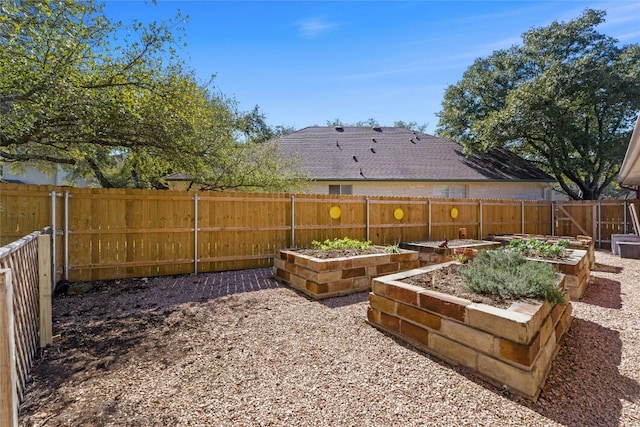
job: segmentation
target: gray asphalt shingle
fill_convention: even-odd
[[[390,127],[371,128],[367,127],[308,127],[279,138],[279,145],[282,152],[300,156],[303,163],[303,168],[313,179],[326,180],[346,180],[369,179],[381,180],[472,181],[554,181],[551,177],[527,161],[505,149],[494,150],[486,155],[480,156],[466,156],[461,145],[455,142],[404,128]]]

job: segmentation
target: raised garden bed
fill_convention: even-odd
[[[386,253],[381,248],[380,253],[344,256],[336,258],[320,258],[310,255],[306,255],[295,249],[278,250],[274,258],[273,275],[275,279],[292,287],[315,299],[321,299],[370,290],[372,278],[383,275],[418,268],[418,252],[400,249],[400,253]]]
[[[530,241],[541,246],[558,246],[561,241],[566,249],[561,257],[553,258],[547,258],[531,255],[530,259],[537,261],[550,263],[556,272],[562,273],[566,275],[565,286],[571,299],[580,299],[584,294],[589,283],[591,269],[595,264],[593,241],[587,236],[578,236],[578,238],[562,238],[550,236],[536,236],[520,234],[509,235],[493,236],[494,240],[508,247],[517,242],[516,246],[531,246]]]
[[[445,241],[429,241],[407,242],[401,242],[400,247],[404,249],[417,251],[419,255],[420,266],[425,266],[444,263],[453,260],[457,252],[468,250],[478,250],[497,249],[503,244],[500,242],[466,239],[446,240],[446,248],[441,246]]]
[[[459,364],[479,373],[497,384],[533,400],[537,400],[561,341],[571,323],[572,304],[552,304],[546,301],[516,302],[506,309],[480,303],[406,283],[406,279],[448,266],[451,262],[379,277],[373,280],[367,319],[370,324],[403,340],[426,352],[455,364]],[[558,286],[564,286],[564,275],[557,274]]]
[[[579,235],[575,237],[563,236],[562,237],[546,235],[518,234],[506,234],[502,235],[490,235],[488,239],[499,242],[503,245],[508,245],[511,240],[518,239],[527,240],[531,238],[552,244],[562,240],[568,241],[567,248],[570,249],[583,250],[587,252],[590,269],[592,269],[595,265],[595,248],[593,240],[590,236]]]
[[[574,300],[582,298],[590,280],[590,265],[588,252],[584,250],[568,250],[566,256],[561,259],[544,259],[530,258],[536,261],[550,263],[553,267],[555,271],[565,275],[565,287],[570,298]]]

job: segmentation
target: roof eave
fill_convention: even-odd
[[[397,178],[343,178],[336,177],[332,178],[312,178],[311,181],[320,181],[324,182],[333,181],[367,182],[445,182],[463,182],[486,183],[552,183],[556,180],[538,179],[517,179],[509,180],[487,179],[467,179],[463,178],[457,179],[419,179]]]
[[[640,185],[640,115],[636,122],[636,123],[624,160],[619,173],[618,182],[622,185]]]

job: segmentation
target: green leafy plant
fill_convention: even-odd
[[[518,252],[527,257],[535,257],[549,259],[557,259],[565,256],[567,247],[569,242],[564,239],[554,243],[549,243],[533,238],[528,240],[518,239],[511,240],[507,248]]]
[[[373,246],[371,241],[361,241],[345,237],[341,239],[336,238],[333,240],[328,239],[323,242],[315,241],[315,240],[311,242],[313,248],[322,250],[343,249],[362,249],[364,250],[369,249]]]
[[[564,304],[567,302],[564,290],[558,286],[556,276],[550,264],[527,260],[520,252],[511,250],[497,250],[495,251],[480,251],[475,259],[460,269],[461,274],[468,280],[467,286],[469,290],[478,293],[492,295],[497,295],[503,298],[515,299],[524,298],[544,299],[552,303]]]
[[[391,245],[385,247],[385,253],[390,253],[394,254],[401,253],[401,249],[398,243]]]

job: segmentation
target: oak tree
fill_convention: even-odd
[[[605,12],[586,9],[581,16],[568,22],[555,22],[546,27],[530,29],[522,37],[522,43],[478,59],[467,69],[459,82],[447,88],[439,117],[438,134],[458,141],[469,151],[507,147],[531,161],[556,178],[561,188],[573,199],[597,199],[618,174],[640,105],[640,45],[620,46],[617,40],[596,31],[596,27],[604,21]]]
[[[37,0],[10,0],[0,5],[0,162],[17,164],[28,162],[44,169],[49,165],[60,164],[77,176],[93,176],[102,187],[161,187],[163,175],[179,171],[193,176],[196,181],[213,189],[281,190],[295,184],[301,176],[292,161],[279,158],[272,144],[265,142],[265,133],[271,131],[257,109],[249,113],[238,111],[235,101],[217,92],[211,83],[201,84],[179,56],[183,19],[179,13],[173,21],[144,24],[135,21],[129,27],[110,21],[103,12],[103,6],[93,1],[59,0],[44,2]],[[263,133],[256,137],[256,129]]]

